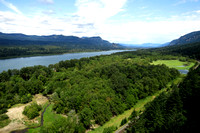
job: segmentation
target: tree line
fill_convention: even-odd
[[[55,45],[51,44],[49,45],[18,45],[4,46],[0,46],[0,59],[8,58],[19,57],[29,56],[46,55],[51,55],[67,53],[80,52],[101,51],[99,50],[110,50],[110,48],[97,48],[99,47],[93,48],[88,47],[84,48],[80,48],[75,46],[71,47],[73,46],[59,45]]]

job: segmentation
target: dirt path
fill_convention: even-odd
[[[129,123],[126,124],[121,127],[121,128],[114,132],[117,133],[123,133],[126,128],[127,128]]]
[[[3,128],[0,129],[0,133],[8,133],[14,130],[18,130],[26,128],[24,121],[25,117],[22,113],[25,107],[26,106],[30,104],[32,102],[25,104],[24,104],[17,107],[15,107],[8,109],[8,112],[6,113],[10,119],[11,121],[8,125]],[[40,94],[38,94],[34,96],[33,101],[37,102],[37,104],[45,104],[48,100],[48,99]]]
[[[197,69],[199,67],[200,63],[199,59],[197,62],[198,62],[197,66],[193,69]]]

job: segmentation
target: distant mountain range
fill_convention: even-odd
[[[88,49],[105,50],[116,49],[120,49],[124,48],[124,47],[118,44],[111,43],[105,40],[104,40],[100,37],[87,37],[81,38],[74,36],[53,35],[45,36],[28,35],[20,34],[9,34],[1,33],[0,31],[0,46],[4,46],[15,45],[13,46],[20,45],[55,45],[62,46],[62,45],[66,46],[70,49]]]
[[[119,44],[127,47],[136,48],[151,48],[162,47],[176,45],[180,45],[194,43],[200,42],[200,31],[194,31],[196,32],[192,32],[180,37],[179,39],[176,39],[170,42],[164,43],[165,44],[152,43],[136,44]]]
[[[151,48],[160,47],[164,44],[153,43],[149,43],[137,44],[121,44],[120,42],[120,45],[130,48]]]
[[[115,49],[134,48],[152,48],[169,46],[176,45],[186,44],[191,43],[200,42],[200,31],[196,31],[185,35],[181,37],[180,38],[167,43],[162,44],[154,43],[134,44],[121,44],[111,43],[108,41],[104,40],[100,37],[84,37],[80,38],[75,36],[53,35],[45,36],[27,35],[14,33],[10,34],[0,33],[0,46],[21,46],[21,45],[25,46],[40,45],[40,46],[47,45],[65,46],[68,50],[73,49],[78,49],[87,50],[85,49],[94,50],[108,50]]]
[[[192,32],[183,36],[182,36],[178,39],[171,41],[169,45],[171,46],[172,45],[177,45],[186,44],[200,42],[200,31],[194,31],[196,32]]]

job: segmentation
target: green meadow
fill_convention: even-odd
[[[192,62],[184,62],[177,60],[156,60],[158,61],[154,61],[150,64],[155,65],[159,65],[164,64],[170,68],[175,68],[179,70],[188,70],[193,66],[196,64]]]

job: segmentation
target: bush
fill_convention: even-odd
[[[36,104],[38,103],[33,103],[30,105],[25,107],[24,111],[23,112],[24,116],[25,115],[30,119],[32,119],[38,116],[39,116],[39,112],[42,108],[41,105]]]
[[[2,114],[1,116],[0,114],[0,121],[1,121],[5,120],[10,118],[6,115],[6,114]]]
[[[124,118],[121,122],[121,126],[127,123],[127,118]]]
[[[26,94],[28,95],[23,95],[21,98],[21,103],[27,103],[31,101],[32,97],[32,95],[30,94]]]
[[[76,128],[77,124],[77,119],[75,118],[73,118],[69,116],[69,117],[66,118],[62,117],[55,119],[56,120],[52,122],[52,123],[41,127],[39,132],[44,133],[76,133],[74,132],[79,133],[84,133],[85,131],[84,127],[83,126],[82,124],[82,128],[84,129],[78,129],[78,127]],[[77,131],[75,130],[76,129],[77,129]]]
[[[6,114],[1,114],[0,117],[0,128],[2,128],[6,126],[10,123],[11,120],[9,118]]]
[[[6,113],[8,111],[6,110],[8,109],[4,108],[0,110],[0,114]]]
[[[103,132],[104,133],[113,133],[116,129],[117,131],[117,127],[113,126],[110,127],[106,128],[105,128]]]

